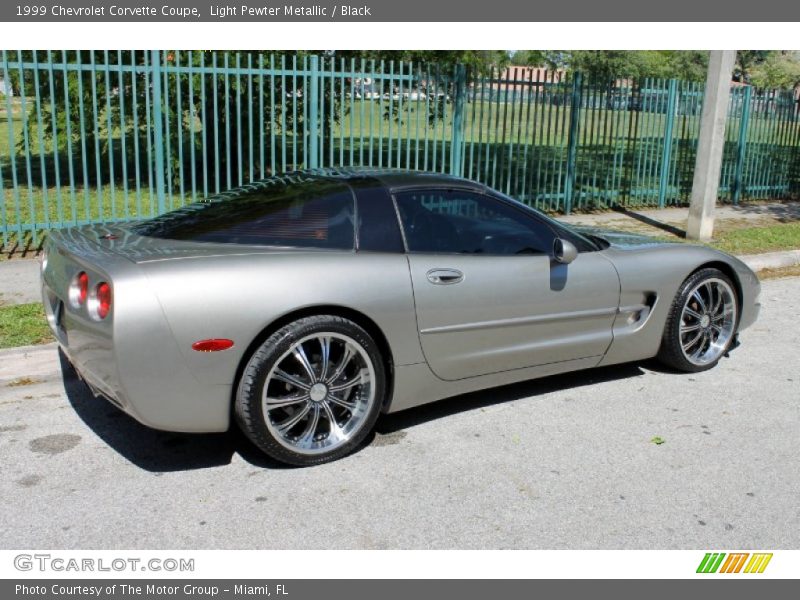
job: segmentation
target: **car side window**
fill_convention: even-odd
[[[509,205],[487,196],[467,191],[451,190],[417,190],[397,193],[395,197],[409,252],[420,252],[501,255],[544,254],[551,252],[555,235],[550,228]]]

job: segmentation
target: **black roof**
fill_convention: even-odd
[[[320,177],[345,180],[351,184],[363,180],[376,181],[391,189],[431,185],[438,186],[453,186],[483,189],[484,185],[462,178],[443,173],[397,169],[391,169],[364,167],[348,167],[344,168],[332,168],[298,171],[297,173]]]
[[[253,181],[249,183],[210,195],[199,202],[217,202],[231,199],[275,187],[281,187],[324,179],[340,181],[346,185],[354,186],[379,185],[391,190],[429,186],[465,188],[480,191],[488,189],[485,185],[471,180],[442,173],[409,170],[362,167],[342,167],[298,170]]]
[[[474,189],[486,189],[482,184],[463,178],[441,173],[409,170],[362,167],[342,167],[299,170],[254,181],[248,184],[217,194],[214,198],[223,198],[251,191],[257,191],[275,185],[282,186],[321,178],[342,181],[348,184],[370,183],[378,183],[390,189],[424,186],[449,186],[466,187]]]

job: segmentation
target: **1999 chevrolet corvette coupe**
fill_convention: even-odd
[[[51,233],[43,260],[43,300],[49,323],[65,355],[92,390],[151,428],[187,432],[227,431],[233,418],[256,446],[277,460],[300,466],[338,459],[358,447],[382,412],[392,412],[462,393],[558,373],[655,357],[679,371],[700,371],[713,367],[736,343],[738,332],[756,321],[760,286],[756,275],[738,259],[706,247],[655,242],[651,238],[571,228],[478,183],[442,175],[394,171],[303,171],[250,184],[146,221],[122,225],[90,225]]]

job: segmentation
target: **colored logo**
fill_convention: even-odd
[[[763,573],[772,558],[773,553],[706,553],[696,570],[697,573]]]

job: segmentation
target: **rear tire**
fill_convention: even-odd
[[[693,273],[681,286],[670,308],[664,330],[660,350],[657,358],[665,365],[684,372],[700,372],[713,368],[728,351],[733,342],[738,324],[739,310],[736,288],[730,278],[718,269],[706,268]]]
[[[244,434],[266,454],[278,461],[297,466],[308,466],[328,462],[345,456],[357,448],[372,429],[379,415],[386,390],[385,368],[378,346],[366,330],[349,320],[330,314],[299,319],[277,330],[253,353],[244,370],[237,392],[235,403],[235,417]]]

